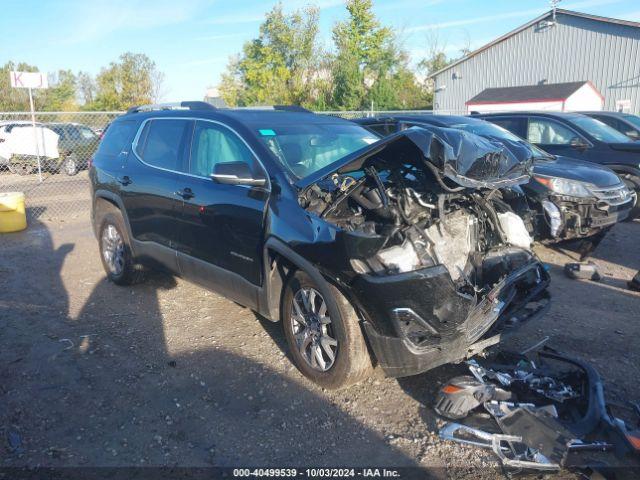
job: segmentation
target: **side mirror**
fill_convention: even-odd
[[[266,186],[266,178],[254,178],[254,177],[248,165],[244,162],[229,162],[227,163],[220,163],[215,165],[211,178],[218,183],[222,184],[237,185],[246,185],[258,187]]]
[[[586,150],[589,146],[582,138],[578,137],[573,137],[570,141],[570,146],[575,149],[578,150]]]
[[[639,132],[635,130],[629,130],[631,131],[627,131],[626,134],[630,139],[635,140],[635,141],[640,140],[640,132]]]

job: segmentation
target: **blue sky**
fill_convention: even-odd
[[[217,84],[230,56],[240,51],[244,41],[256,37],[261,18],[276,2],[272,0],[1,0],[0,28],[4,39],[0,48],[0,65],[9,60],[27,62],[49,72],[64,68],[87,71],[94,74],[125,51],[148,54],[165,74],[164,100],[202,99],[206,87]],[[404,46],[415,62],[424,56],[430,38],[436,36],[449,55],[456,55],[465,44],[476,48],[522,24],[549,9],[547,0],[374,0],[375,12],[384,24],[397,28]],[[560,7],[606,16],[640,21],[640,3],[636,0],[562,0]],[[283,2],[287,11],[309,4],[320,7],[321,39],[330,46],[332,24],[346,16],[343,0],[288,0]]]

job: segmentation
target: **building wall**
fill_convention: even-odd
[[[544,80],[548,83],[557,83],[590,80],[605,98],[604,110],[614,110],[616,100],[631,100],[631,113],[640,113],[640,28],[604,22],[558,13],[556,25],[543,28],[539,22],[445,71],[435,77],[435,89],[434,110],[466,112],[465,102],[486,88],[534,85]],[[454,74],[460,78],[454,79]]]
[[[597,94],[590,85],[585,84],[568,98],[564,103],[564,110],[569,111],[587,111],[602,110],[603,102],[602,98]]]

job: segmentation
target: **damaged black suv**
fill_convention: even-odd
[[[93,201],[92,218],[103,264],[109,278],[118,285],[141,281],[147,268],[162,268],[214,290],[273,321],[281,321],[293,361],[302,373],[323,387],[338,388],[363,379],[377,363],[391,376],[406,376],[469,357],[494,344],[517,325],[542,315],[548,306],[548,273],[530,249],[531,241],[522,221],[501,198],[500,188],[528,181],[530,165],[518,161],[500,147],[470,133],[440,128],[412,128],[380,140],[360,126],[341,119],[313,114],[297,107],[274,107],[270,109],[216,109],[200,102],[184,102],[175,106],[146,106],[133,108],[110,125],[90,168]]]

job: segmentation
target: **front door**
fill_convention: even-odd
[[[573,129],[553,119],[541,117],[530,117],[528,120],[527,133],[527,140],[549,153],[579,159],[586,160],[585,155],[589,149],[589,142]],[[574,144],[575,139],[580,141],[586,146],[577,148]]]
[[[178,176],[178,191],[182,196],[182,210],[177,247],[179,264],[182,274],[246,305],[252,304],[254,299],[245,297],[251,294],[252,286],[260,286],[262,269],[263,222],[269,191],[264,188],[216,183],[210,176],[216,163],[245,161],[256,175],[265,175],[263,168],[245,142],[232,130],[220,123],[202,120],[195,122],[187,170]]]

